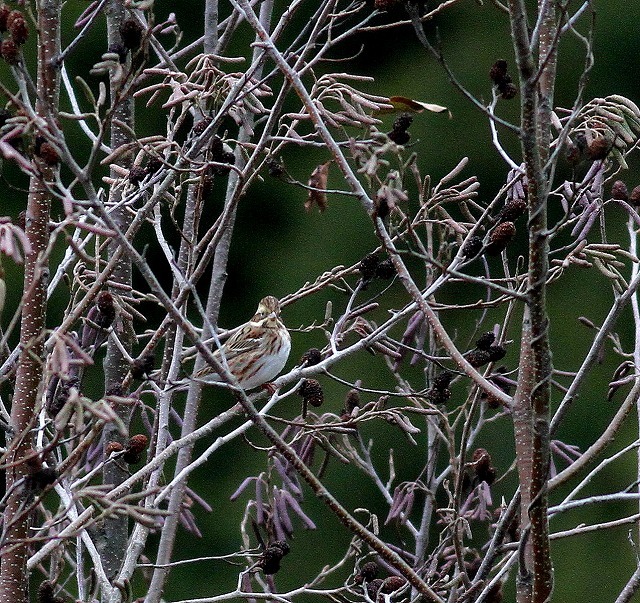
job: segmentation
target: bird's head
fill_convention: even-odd
[[[267,296],[261,300],[252,321],[262,321],[266,319],[270,319],[272,320],[277,319],[280,315],[280,305],[278,299],[273,296]]]

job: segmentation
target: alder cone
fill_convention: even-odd
[[[497,85],[504,82],[507,75],[507,70],[508,66],[507,61],[503,59],[498,59],[492,66],[489,73],[490,79]]]
[[[318,407],[322,405],[324,400],[324,396],[321,384],[316,379],[304,379],[301,384],[299,391],[299,395],[309,404],[315,407]]]
[[[15,43],[19,45],[23,45],[28,39],[29,30],[25,20],[21,15],[19,18],[15,18],[9,23],[9,18],[7,21],[9,30],[12,38]]]
[[[523,199],[516,198],[506,203],[498,215],[498,222],[513,222],[523,215],[524,215],[527,209],[527,202]]]
[[[483,242],[481,238],[477,236],[471,236],[464,245],[462,249],[462,253],[465,258],[472,258],[482,251],[483,247]]]
[[[612,198],[618,200],[623,200],[625,201],[629,199],[629,195],[627,186],[624,182],[620,180],[616,180],[613,185],[611,190]]]
[[[11,10],[5,3],[0,6],[0,32],[2,33],[7,31],[7,20]]]
[[[496,226],[496,228],[490,233],[489,242],[486,248],[486,252],[490,255],[497,255],[503,251],[516,235],[516,228],[514,223],[510,221],[505,221]]]
[[[11,65],[15,65],[19,62],[20,54],[19,48],[12,38],[8,38],[3,40],[0,46],[0,53],[2,57],[7,63]]]

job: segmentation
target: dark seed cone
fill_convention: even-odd
[[[475,474],[479,482],[486,482],[489,486],[495,481],[496,475],[496,471],[492,464],[492,459],[486,449],[482,448],[479,448],[474,451],[473,457],[473,461]]]
[[[489,409],[496,410],[501,407],[501,403],[499,399],[492,394],[484,394],[480,397],[482,397],[486,403],[486,404]]]
[[[496,362],[500,360],[505,357],[507,351],[505,347],[500,345],[491,345],[487,350],[489,354],[490,360],[492,362]]]
[[[104,328],[110,326],[114,319],[116,314],[113,296],[108,291],[104,291],[99,294],[96,305],[102,316],[101,322],[97,323]]]
[[[498,86],[498,89],[500,93],[500,97],[505,100],[511,100],[517,96],[518,89],[516,85],[509,81]]]
[[[131,366],[131,373],[134,379],[141,380],[147,378],[154,368],[154,361],[155,359],[153,353],[149,353],[139,358],[135,359]]]
[[[115,319],[116,312],[113,297],[108,291],[104,291],[97,297],[96,305],[92,306],[87,314],[87,320],[83,326],[81,340],[81,347],[86,350],[93,346],[97,349],[107,339],[107,333],[105,332],[111,325]]]
[[[64,599],[54,596],[54,591],[55,585],[51,582],[46,580],[39,584],[37,595],[37,599],[38,603],[64,603]]]
[[[233,165],[235,162],[235,157],[232,152],[225,150],[225,146],[223,140],[219,137],[215,135],[210,145],[211,160],[219,163],[223,163]],[[223,174],[228,173],[229,169],[228,167],[216,166],[211,168],[215,174]]]
[[[376,277],[385,280],[389,280],[393,278],[397,273],[395,267],[390,259],[386,259],[381,261],[377,267],[375,273]]]
[[[399,145],[405,145],[409,142],[411,137],[410,133],[405,130],[395,130],[395,129],[387,134],[390,140],[394,142]]]
[[[428,390],[427,394],[427,398],[432,404],[436,405],[442,405],[446,404],[449,400],[452,393],[450,389],[446,387],[444,388],[435,388],[435,386]]]
[[[205,117],[196,123],[195,123],[192,129],[194,135],[199,135],[203,133],[212,120],[213,119],[209,117]]]
[[[7,31],[7,20],[11,10],[5,3],[0,6],[0,33],[3,33]]]
[[[407,113],[403,113],[393,122],[392,131],[388,133],[388,137],[397,144],[404,145],[408,143],[410,139],[410,135],[407,131],[413,121],[413,117]]]
[[[218,136],[214,136],[211,140],[209,147],[209,150],[211,154],[211,159],[214,161],[220,161],[221,157],[224,152],[224,144],[222,139]]]
[[[499,223],[506,222],[514,222],[527,212],[527,202],[523,199],[514,199],[506,203],[498,215],[497,220]]]
[[[376,578],[370,582],[366,583],[367,593],[370,598],[374,601],[376,601],[378,592],[383,584],[384,580],[380,579],[381,578]]]
[[[318,348],[311,348],[305,352],[301,358],[300,362],[301,366],[305,366],[307,367],[311,366],[316,365],[322,361],[322,354]]]
[[[442,405],[447,403],[451,396],[451,391],[449,387],[454,375],[448,371],[443,371],[433,379],[432,387],[427,391],[427,398],[433,405]]]
[[[454,374],[449,371],[443,371],[434,378],[433,382],[432,387],[438,390],[445,390],[449,386],[453,379]]]
[[[120,24],[120,34],[122,38],[123,45],[128,49],[133,50],[137,49],[140,45],[142,38],[143,29],[139,22],[135,19],[127,19]]]
[[[482,251],[483,247],[483,242],[481,237],[475,236],[471,236],[465,243],[462,249],[462,253],[464,257],[468,258],[472,258],[478,255]]]
[[[373,280],[376,276],[376,272],[380,263],[380,259],[377,254],[371,253],[363,258],[358,266],[358,269],[361,275],[362,280],[366,282]]]
[[[142,180],[146,177],[147,173],[146,169],[138,165],[133,165],[129,171],[128,178],[131,183],[135,185],[139,185]]]
[[[123,456],[124,461],[131,465],[140,462],[142,454],[148,445],[148,437],[143,434],[138,434],[131,437],[128,441],[125,447],[125,452]]]
[[[12,39],[8,38],[8,39],[3,40],[0,46],[0,53],[6,62],[11,65],[15,65],[19,62],[20,54],[19,46]]]
[[[413,116],[407,113],[403,113],[394,121],[393,126],[393,130],[398,131],[406,131],[411,125],[413,121]]]
[[[482,334],[476,342],[476,348],[483,350],[487,350],[491,347],[495,340],[495,334],[491,331]]]
[[[145,170],[148,175],[154,174],[158,172],[163,166],[162,162],[159,158],[153,157],[150,157],[146,166],[145,165]]]
[[[489,363],[491,361],[491,357],[490,352],[486,350],[475,349],[466,353],[465,357],[467,360],[474,368],[478,368]]]
[[[640,185],[635,187],[632,191],[629,196],[629,201],[635,206],[639,206],[640,204]]]
[[[508,65],[506,60],[502,59],[498,59],[492,66],[489,73],[490,79],[497,85],[504,81],[507,75],[507,71]]]
[[[510,221],[506,221],[499,224],[494,228],[489,237],[489,242],[486,248],[486,252],[490,255],[497,255],[501,253],[513,239],[516,234],[516,228],[514,223]]]
[[[48,166],[52,166],[57,165],[60,161],[60,157],[57,151],[53,145],[45,141],[40,144],[38,149],[37,156],[41,158]]]
[[[258,563],[265,575],[273,575],[279,571],[282,558],[289,553],[290,549],[289,545],[284,541],[280,540],[273,543],[268,546],[263,553]]]
[[[48,486],[52,484],[57,480],[58,476],[57,470],[52,467],[42,467],[29,476],[29,482],[32,493],[38,493],[44,490]]]
[[[13,19],[8,27],[11,37],[16,44],[21,45],[25,44],[28,38],[29,30],[25,20],[23,17]],[[7,22],[9,23],[9,19]]]
[[[121,452],[126,448],[122,443],[115,441],[111,441],[106,444],[105,450],[105,456],[108,458],[112,453],[117,452]]]
[[[366,563],[361,567],[359,572],[356,574],[355,579],[356,584],[361,584],[364,582],[370,582],[377,578],[379,571],[379,567],[377,563],[372,561]]]
[[[321,406],[324,400],[324,396],[321,384],[316,379],[304,379],[301,384],[300,388],[298,392],[301,397],[303,397],[304,401],[312,406],[317,407]]]
[[[611,193],[613,199],[622,200],[626,201],[629,199],[629,195],[627,186],[622,180],[616,180],[612,186]]]
[[[16,9],[11,11],[7,16],[6,21],[6,28],[10,31],[13,24],[16,20],[24,20],[24,15],[21,11]]]
[[[62,409],[69,398],[72,388],[79,388],[80,380],[77,375],[70,376],[65,379],[54,377],[50,382],[47,392],[47,411],[51,417],[55,417]]]
[[[390,576],[384,580],[380,588],[379,592],[386,594],[391,593],[405,586],[407,582],[405,578],[400,576]]]
[[[283,162],[270,155],[266,160],[267,169],[270,176],[276,178],[282,176],[285,172]]]
[[[375,215],[384,221],[389,215],[391,211],[391,209],[387,200],[384,196],[379,196],[377,194],[374,200],[375,206]]]

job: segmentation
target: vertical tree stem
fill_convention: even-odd
[[[104,525],[104,539],[98,544],[107,577],[113,578],[117,575],[124,557],[128,536],[128,522],[126,517],[113,516],[106,519]],[[119,83],[111,81],[111,98],[114,109],[111,131],[110,148],[115,149],[130,141],[130,137],[126,129],[118,125],[118,121],[133,128],[133,98],[122,98]],[[129,367],[123,356],[120,348],[110,339],[107,346],[107,352],[104,363],[105,375],[105,392],[119,391]],[[106,6],[107,22],[107,37],[109,46],[121,44],[120,26],[127,16],[122,0],[110,0]],[[125,255],[121,255],[111,277],[111,281],[131,286],[132,278],[131,260]],[[117,463],[107,463],[103,472],[103,483],[116,486],[128,477],[127,472]],[[114,327],[119,329],[117,334],[126,350],[130,353],[133,346],[132,327],[124,317],[117,317]],[[127,230],[132,218],[125,208],[112,210],[113,219],[123,231]],[[103,443],[105,448],[111,440],[122,441],[124,437],[119,433],[116,425],[110,423],[105,426]],[[114,206],[120,201],[122,194],[122,187],[112,187],[109,196],[110,205]],[[127,426],[129,421],[129,407],[123,406],[116,409],[124,425]],[[114,242],[108,247],[108,255],[110,259],[118,251],[118,245]],[[122,158],[125,167],[131,166],[131,157]],[[110,174],[114,179],[119,177],[113,167]]]
[[[11,415],[12,436],[10,461],[17,464],[6,472],[6,487],[10,491],[4,511],[3,544],[7,552],[0,551],[0,603],[27,603],[29,599],[26,561],[28,552],[29,516],[20,512],[24,501],[24,490],[13,485],[28,473],[28,468],[20,462],[32,449],[29,431],[33,424],[42,390],[47,293],[49,270],[45,253],[49,239],[49,221],[51,197],[46,183],[53,180],[53,169],[35,157],[36,174],[30,178],[25,227],[32,250],[25,257],[25,268],[20,335],[20,352]],[[36,114],[44,120],[54,119],[58,108],[59,88],[59,74],[52,60],[60,51],[60,0],[42,0],[37,7],[39,37],[38,50]]]

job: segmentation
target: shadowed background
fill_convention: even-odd
[[[264,294],[283,296],[336,265],[351,265],[377,247],[371,222],[354,198],[330,197],[327,212],[304,212],[305,191],[264,174],[265,181],[254,186],[240,204],[219,323],[226,328],[247,320]],[[470,160],[461,177],[480,177],[480,201],[490,201],[505,180],[507,168],[491,145],[487,120],[450,85],[443,71],[418,43],[410,26],[363,36],[334,51],[333,58],[358,56],[345,63],[321,65],[320,70],[348,71],[375,77],[364,89],[383,96],[399,95],[447,106],[453,115],[416,114],[410,131],[421,171],[437,182],[466,155]],[[175,559],[231,553],[241,546],[238,527],[249,492],[233,503],[228,499],[244,478],[265,469],[265,451],[255,452],[242,440],[225,447],[193,475],[190,484],[213,508],[211,514],[194,505],[202,538],[181,532]],[[430,40],[440,37],[445,58],[466,88],[486,103],[492,98],[488,69],[497,58],[506,58],[515,74],[507,20],[493,5],[462,1],[426,27]],[[614,530],[553,543],[557,601],[612,601],[635,567],[635,553],[627,538],[629,525]],[[640,20],[640,3],[612,0],[597,6],[595,60],[584,99],[616,93],[640,102],[636,73],[640,72],[637,24]],[[549,289],[554,366],[567,370],[575,370],[594,334],[575,320],[580,313],[599,325],[613,298],[610,287],[598,274],[574,269]],[[339,560],[350,538],[323,506],[308,495],[304,508],[318,526],[316,531],[304,531],[298,522],[291,552],[276,579],[282,591],[310,580],[323,565]],[[623,395],[606,402],[606,383],[620,360],[609,351],[601,366],[597,367],[558,437],[584,450],[600,434]],[[175,568],[165,595],[167,600],[209,595],[235,588],[238,568],[216,560]],[[374,456],[385,480],[389,448],[393,448],[399,481],[414,479],[424,465],[423,435],[415,447],[390,425],[362,431],[365,438],[375,435]],[[331,460],[326,479],[340,501],[349,509],[364,507],[384,518],[388,509],[369,481],[355,470]],[[584,47],[569,35],[561,45],[555,105],[571,107],[584,59]],[[292,328],[323,320],[326,301],[332,301],[337,317],[347,300],[339,291],[329,290],[284,309],[284,321]],[[508,470],[513,458],[513,440],[507,418],[493,424],[477,444],[488,449],[500,474]],[[155,3],[158,22],[174,10],[188,42],[201,34],[202,1],[177,3],[160,0]],[[385,387],[383,361],[377,357],[361,357],[335,370],[345,380],[363,379],[366,387]],[[105,50],[103,20],[68,63],[68,71],[92,81],[87,72]],[[552,532],[633,513],[637,505],[604,506],[551,521]],[[24,205],[26,179],[4,162],[3,213],[16,217]],[[316,164],[329,160],[328,152],[301,152],[290,147],[282,156],[290,174],[305,183]],[[633,482],[635,471],[631,456],[602,473],[592,492],[614,492]],[[140,136],[166,132],[163,112],[138,105],[136,127]],[[3,327],[19,303],[20,270],[4,260],[9,288],[3,320]],[[474,332],[476,317],[461,312],[446,320],[462,349]],[[624,213],[614,208],[607,213],[608,240],[628,245]],[[321,332],[293,333],[292,367],[308,347],[325,345]],[[206,393],[201,422],[230,405],[230,395],[211,387]],[[326,412],[339,412],[348,388],[323,378]],[[494,504],[511,497],[516,481],[513,471],[493,488]],[[400,308],[408,299],[396,283],[385,299],[379,319],[384,318],[384,308]],[[628,311],[617,328],[628,349],[635,335]],[[519,98],[499,104],[499,115],[517,121]],[[57,295],[48,322],[55,326],[64,310],[64,291]],[[69,24],[68,41],[74,19],[87,3],[71,1],[65,9]],[[637,160],[630,161],[630,170],[622,176],[631,189],[640,182]],[[229,52],[233,56],[248,55],[251,38],[246,28],[247,38],[237,41]],[[298,398],[290,397],[281,413],[291,418],[299,413]],[[220,188],[210,200],[212,217],[220,210],[224,180],[219,181]],[[511,369],[518,364],[518,343],[511,345],[505,362]],[[382,537],[393,541],[403,537],[402,528],[384,527]],[[515,159],[519,156],[518,141],[508,135],[502,141]],[[616,449],[638,436],[631,420]],[[486,526],[471,524],[478,543],[486,540]],[[331,166],[329,186],[342,186],[337,169]],[[100,395],[99,368],[94,369],[94,395]],[[379,130],[390,131],[394,116],[386,116]],[[250,430],[248,440],[262,447],[266,443]],[[503,316],[498,312],[493,323],[489,314],[483,326],[489,328]],[[3,82],[11,81],[5,64],[0,71]],[[517,242],[525,250],[522,227]],[[453,394],[464,400],[464,386]],[[451,302],[459,292],[447,290]],[[409,210],[416,208],[415,197],[409,201]],[[296,111],[300,104],[294,100],[289,108]],[[504,600],[513,596],[509,587]],[[221,2],[223,16],[228,7]],[[419,376],[420,368],[409,369]]]

